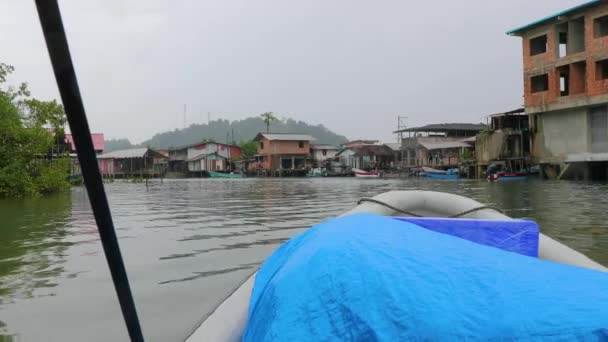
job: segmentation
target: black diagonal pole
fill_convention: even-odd
[[[119,246],[101,176],[87,120],[70,54],[57,0],[35,0],[41,24],[54,72],[78,155],[84,180],[99,232],[101,240],[122,311],[131,340],[136,342],[143,341],[143,337]]]

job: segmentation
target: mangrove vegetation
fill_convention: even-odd
[[[0,197],[11,197],[34,196],[61,191],[69,187],[68,179],[70,167],[70,161],[64,135],[64,130],[66,119],[62,105],[55,100],[43,101],[32,97],[26,83],[11,85],[8,81],[10,76],[14,71],[14,67],[0,62]]]

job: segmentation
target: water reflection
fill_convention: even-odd
[[[25,299],[35,296],[52,295],[52,291],[35,291],[39,289],[48,289],[56,286],[54,279],[64,271],[64,252],[71,243],[64,241],[66,233],[65,227],[70,217],[71,203],[69,192],[44,199],[0,200],[0,216],[2,220],[2,229],[0,229],[0,240],[3,246],[0,251],[0,306],[18,299]]]
[[[0,199],[0,216],[1,220],[0,239],[2,246],[0,250],[0,309],[9,304],[35,297],[54,296],[53,288],[57,286],[56,280],[64,271],[65,258],[64,253],[70,244],[64,240],[66,234],[65,227],[70,217],[71,199],[69,192],[42,199]],[[9,333],[10,329],[5,322],[0,321],[0,341],[12,341],[16,336]]]

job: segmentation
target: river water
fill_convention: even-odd
[[[539,222],[542,231],[604,264],[608,264],[608,185],[595,183],[555,182],[534,180],[500,184],[474,180],[436,181],[423,179],[365,180],[350,178],[317,178],[309,179],[203,179],[152,181],[148,186],[117,181],[106,186],[143,329],[148,341],[183,341],[206,315],[256,269],[259,265],[281,242],[315,224],[353,207],[359,198],[372,196],[388,190],[424,189],[457,193],[503,209],[509,216],[531,218]],[[122,341],[128,339],[85,191],[80,186],[68,193],[36,199],[0,199],[0,341]]]

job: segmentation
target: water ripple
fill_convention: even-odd
[[[365,180],[347,179],[251,179],[233,180],[199,179],[152,181],[148,186],[117,181],[106,185],[115,224],[147,340],[154,341],[175,341],[188,332],[285,240],[326,219],[336,216],[353,207],[360,198],[373,196],[385,191],[418,189],[443,191],[463,195],[503,210],[511,216],[531,218],[538,221],[542,231],[604,263],[608,263],[608,184],[572,182],[547,182],[535,181],[501,184],[478,181],[445,182],[419,179]],[[120,313],[88,200],[84,188],[74,188],[70,195],[42,199],[18,201],[0,201],[0,211],[3,226],[0,230],[0,309],[5,327],[0,326],[0,334],[15,334],[20,341],[51,340],[82,341],[125,340]],[[42,333],[38,326],[46,327]]]

